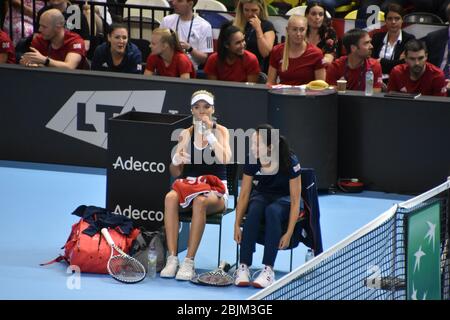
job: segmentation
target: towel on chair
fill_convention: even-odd
[[[190,177],[182,179],[176,179],[171,188],[176,191],[179,196],[179,202],[181,207],[185,208],[189,206],[193,199],[199,195],[206,195],[212,192],[214,192],[217,196],[221,197],[225,194],[226,190],[224,183],[217,177],[213,175],[205,175],[197,177]]]

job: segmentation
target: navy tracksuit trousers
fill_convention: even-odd
[[[275,266],[274,265],[278,251],[279,242],[283,232],[282,228],[283,222],[288,221],[290,212],[290,196],[283,196],[266,194],[253,190],[250,197],[245,222],[243,228],[240,251],[240,262],[245,264],[251,267],[253,255],[255,251],[257,240],[261,231],[261,222],[265,220],[264,237],[264,246],[263,265]]]

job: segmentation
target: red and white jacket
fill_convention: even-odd
[[[213,191],[218,197],[223,197],[226,192],[226,187],[222,181],[217,177],[213,175],[203,175],[205,176],[194,177],[190,177],[183,179],[176,179],[171,188],[176,191],[179,196],[179,202],[181,207],[185,208],[189,206],[193,199],[199,195],[207,195]]]

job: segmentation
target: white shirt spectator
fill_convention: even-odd
[[[172,14],[164,17],[160,25],[161,28],[168,28],[174,30],[177,34],[180,41],[187,42],[195,49],[205,53],[209,53],[213,52],[213,38],[211,25],[204,19],[198,15],[194,15],[193,20],[187,21],[183,21],[178,14]],[[188,55],[193,63],[196,70],[198,69],[198,63],[189,53]]]
[[[106,23],[109,25],[113,24],[112,23],[112,18],[107,7],[105,6],[97,6],[95,7],[99,9],[99,11],[101,18],[104,18],[104,12],[106,8]],[[106,0],[95,0],[95,2],[100,2],[105,3],[108,1]]]

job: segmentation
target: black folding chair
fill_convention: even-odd
[[[228,204],[233,196],[233,206],[226,209],[225,212],[220,212],[215,214],[211,214],[206,216],[206,224],[219,225],[219,234],[218,257],[218,266],[220,265],[221,249],[222,223],[223,217],[229,213],[233,212],[236,207],[238,192],[238,166],[239,165],[236,163],[226,165],[227,175],[227,186],[230,198],[229,198]],[[192,211],[187,211],[185,212],[180,212],[180,222],[184,222],[189,223],[192,221]]]
[[[320,224],[320,213],[317,190],[316,179],[314,169],[308,168],[302,168],[301,171],[302,186],[301,197],[303,201],[303,208],[300,212],[289,246],[283,250],[290,250],[290,271],[292,271],[293,265],[293,249],[297,247],[301,241],[303,243],[308,247],[314,250],[314,254],[317,255],[323,252]],[[257,242],[259,244],[264,245],[265,225],[263,221],[260,226]],[[239,261],[239,246],[237,243],[236,250],[236,269]],[[282,233],[286,232],[288,225],[288,220],[282,225]],[[240,226],[244,226],[245,216]]]

